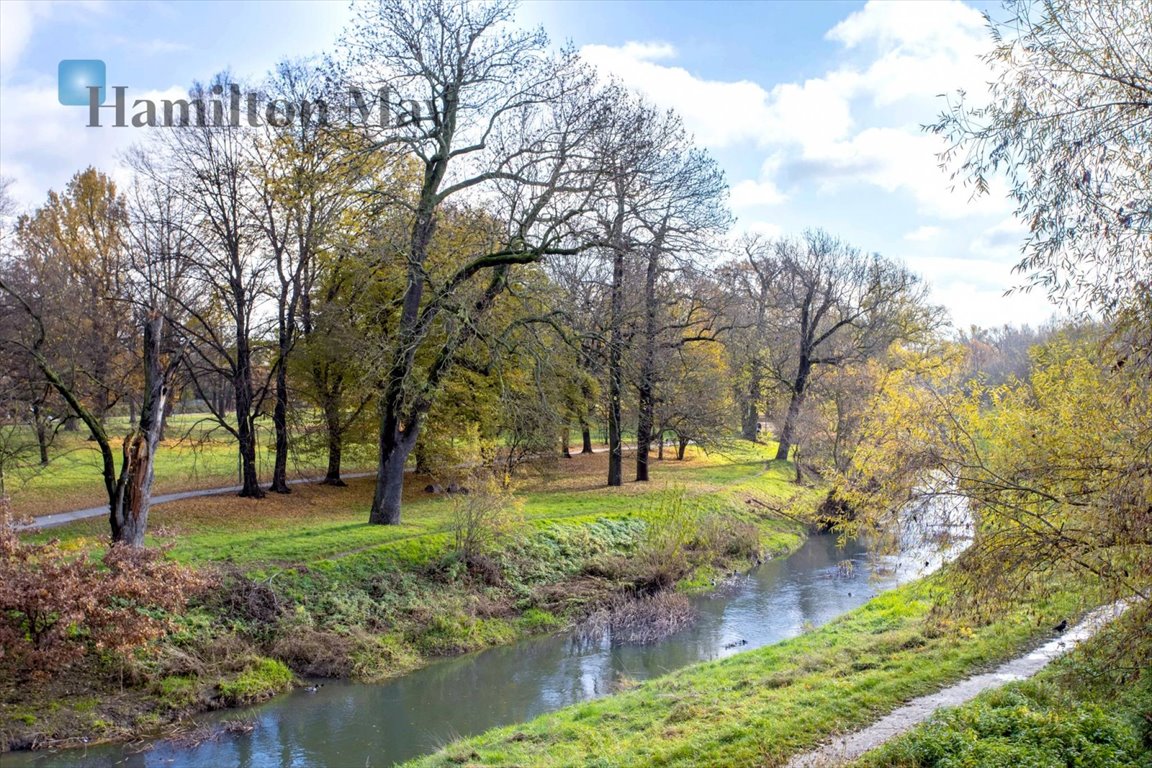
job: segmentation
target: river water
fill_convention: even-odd
[[[49,753],[4,754],[4,768],[31,766],[178,768],[233,766],[238,768],[367,767],[387,766],[433,751],[453,739],[529,719],[564,706],[609,694],[621,679],[644,680],[697,662],[723,657],[792,637],[862,604],[877,593],[939,567],[943,557],[936,546],[918,545],[897,556],[869,557],[863,544],[853,541],[840,548],[834,535],[814,535],[792,556],[765,563],[722,586],[716,593],[694,599],[699,618],[693,625],[649,646],[614,646],[609,636],[591,642],[572,632],[545,636],[438,662],[388,682],[373,685],[328,681],[313,694],[299,689],[257,707],[205,715],[200,722],[210,723],[228,719],[252,719],[256,727],[247,734],[225,734],[190,749],[162,741],[150,745],[106,746]]]

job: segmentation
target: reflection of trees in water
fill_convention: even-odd
[[[192,753],[157,750],[150,761],[154,766],[173,756],[190,764],[236,765],[289,764],[303,752],[320,763],[361,764],[368,755],[373,763],[386,764],[431,751],[456,736],[470,735],[496,726],[522,721],[573,703],[613,693],[621,681],[649,679],[695,662],[726,655],[725,644],[743,638],[755,647],[787,637],[806,624],[817,625],[864,601],[870,587],[865,544],[849,541],[840,549],[834,536],[812,536],[793,556],[764,564],[716,596],[697,599],[698,623],[655,645],[613,648],[607,637],[592,639],[576,633],[525,640],[513,645],[436,663],[381,685],[330,684],[314,694],[295,694],[257,709],[260,725],[251,736],[225,737]],[[851,573],[843,576],[838,566],[843,560],[854,563]]]

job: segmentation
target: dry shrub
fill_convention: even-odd
[[[739,558],[755,562],[760,556],[760,536],[758,527],[752,522],[725,515],[709,515],[701,522],[700,533],[703,546],[713,555],[731,558]]]
[[[0,660],[17,674],[43,678],[65,669],[89,651],[111,651],[122,654],[166,634],[171,627],[170,615],[182,611],[191,595],[207,586],[207,580],[196,572],[167,559],[163,551],[112,545],[99,563],[87,555],[64,552],[56,539],[43,545],[20,542],[4,514],[0,513],[0,648]]]
[[[234,634],[225,634],[214,638],[202,647],[200,651],[201,656],[214,672],[219,673],[238,672],[247,668],[259,660],[260,655],[255,647],[240,637]]]
[[[677,592],[667,591],[650,596],[637,598],[619,597],[606,607],[594,612],[580,628],[579,633],[584,641],[595,641],[608,634],[613,645],[640,645],[658,641],[688,626],[695,620],[696,613],[687,596]]]
[[[523,527],[522,505],[508,490],[491,479],[473,478],[470,493],[452,495],[452,515],[450,527],[453,535],[453,558],[465,565],[471,574],[490,584],[498,584],[503,580],[500,568],[491,555]]]
[[[293,626],[274,644],[272,654],[286,663],[299,674],[311,677],[348,677],[352,671],[352,655],[357,643],[348,636],[329,631],[318,630],[307,626]]]
[[[218,588],[213,591],[213,602],[223,615],[249,623],[258,625],[271,626],[285,614],[285,606],[268,582],[255,580],[246,575],[238,566],[219,566],[216,579]]]

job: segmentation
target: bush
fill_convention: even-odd
[[[923,726],[872,753],[863,761],[863,765],[908,768],[1021,768],[1028,765],[1038,768],[1073,766],[1080,768],[1137,768],[1142,765],[1140,745],[1130,725],[1117,713],[1107,711],[1095,704],[1070,701],[1052,682],[1032,681],[1014,685],[983,695],[970,704],[938,713]]]
[[[453,557],[492,582],[493,564],[490,555],[521,528],[523,519],[520,502],[492,480],[473,483],[472,492],[453,496],[451,526],[453,541]]]
[[[206,586],[207,581],[197,573],[166,558],[163,551],[114,545],[105,553],[101,563],[90,559],[87,553],[73,554],[63,551],[56,540],[43,544],[21,543],[0,510],[0,638],[0,660],[18,676],[46,677],[62,671],[90,651],[122,654],[163,635],[173,627],[171,614],[183,610],[189,597]]]
[[[258,661],[255,666],[244,671],[232,680],[219,683],[218,688],[221,702],[227,706],[235,706],[259,702],[291,687],[294,680],[293,672],[282,662],[273,659],[263,658]]]

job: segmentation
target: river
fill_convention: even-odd
[[[204,724],[242,718],[256,723],[251,733],[225,734],[189,749],[162,740],[149,745],[106,745],[87,749],[3,755],[5,768],[32,766],[163,768],[234,766],[238,768],[363,767],[388,766],[433,751],[454,738],[476,734],[493,727],[526,721],[540,714],[611,693],[622,679],[644,680],[696,662],[720,658],[792,637],[861,605],[877,593],[939,567],[943,555],[927,544],[907,549],[901,556],[869,557],[864,545],[855,541],[839,547],[835,536],[821,534],[810,537],[792,556],[767,562],[736,578],[712,594],[693,599],[699,618],[693,625],[649,646],[616,646],[608,636],[591,642],[572,632],[527,639],[513,644],[441,661],[380,685],[327,681],[315,693],[297,690],[252,708],[215,713],[199,718]]]

